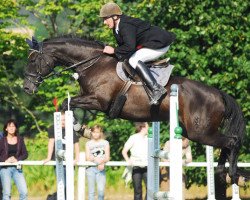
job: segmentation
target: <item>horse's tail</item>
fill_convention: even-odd
[[[246,124],[242,111],[240,107],[235,100],[229,95],[224,92],[220,91],[222,97],[224,101],[225,109],[223,125],[224,133],[235,138],[236,138],[236,148],[240,148],[243,143],[243,141],[246,131]],[[244,177],[245,182],[246,181],[250,180],[250,172],[249,170],[241,169],[237,168],[237,174],[240,176]]]
[[[225,109],[224,116],[223,125],[224,133],[230,136],[232,136],[238,139],[239,144],[240,146],[243,142],[244,137],[246,133],[246,124],[242,111],[240,107],[237,103],[235,99],[234,99],[229,95],[222,91],[220,91],[222,97],[224,101]]]

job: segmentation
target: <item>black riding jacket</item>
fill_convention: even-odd
[[[120,18],[118,35],[116,32],[114,27],[113,33],[119,46],[115,50],[115,54],[118,59],[121,60],[128,58],[139,49],[143,47],[154,49],[159,49],[170,45],[175,39],[175,35],[156,26],[151,26],[150,23],[137,18],[130,17],[125,15],[121,15]]]

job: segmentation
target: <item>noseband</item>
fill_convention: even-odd
[[[61,72],[67,71],[71,69],[77,68],[78,66],[88,63],[90,64],[88,65],[81,70],[84,71],[94,65],[99,59],[102,55],[103,54],[99,54],[95,56],[88,58],[69,66],[64,69],[63,69],[58,72],[54,71],[54,66],[51,66],[48,61],[43,56],[47,54],[43,52],[42,45],[40,46],[39,44],[39,50],[31,49],[30,49],[31,51],[28,57],[28,58],[34,53],[38,53],[38,55],[40,59],[40,63],[36,74],[25,71],[24,75],[26,79],[32,83],[37,86],[37,85],[41,84],[44,80],[54,75],[59,76],[63,73]],[[53,72],[49,75],[43,76],[41,72],[42,72],[41,60],[45,60],[44,61],[49,68],[49,71]],[[35,77],[35,80],[31,80],[30,77]],[[73,60],[71,59],[70,59],[71,61]]]
[[[31,49],[30,48],[31,52],[28,57],[29,58],[32,54],[36,52],[36,54],[37,52],[40,59],[39,66],[37,70],[37,73],[33,73],[25,71],[24,75],[26,79],[33,83],[33,84],[38,85],[42,83],[45,78],[46,80],[46,76],[43,76],[41,72],[42,68],[41,70],[41,60],[44,60],[46,64],[51,70],[52,71],[53,69],[45,58],[44,59],[43,52],[39,50],[40,51],[33,49]],[[31,80],[30,77],[35,77],[35,80]]]

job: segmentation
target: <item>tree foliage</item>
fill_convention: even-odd
[[[147,20],[152,23],[175,33],[176,39],[166,56],[171,57],[171,61],[175,66],[174,74],[197,80],[225,91],[236,99],[243,111],[247,125],[247,137],[242,149],[241,160],[249,160],[248,150],[250,142],[250,60],[250,4],[244,0],[225,1],[195,0],[191,1],[185,0],[162,0],[124,1],[118,0],[117,2],[121,7],[124,13],[129,15]],[[77,34],[94,37],[99,40],[111,45],[116,45],[111,30],[103,26],[102,20],[98,17],[100,8],[104,1],[92,0],[82,0],[78,1],[70,0],[59,0],[55,1],[43,0],[22,0],[16,1],[5,0],[0,6],[0,68],[1,112],[5,114],[0,116],[0,121],[3,122],[8,117],[15,115],[23,125],[21,130],[35,133],[42,132],[51,122],[54,109],[52,102],[54,97],[58,97],[60,105],[66,95],[67,90],[72,95],[77,94],[79,88],[68,73],[61,77],[55,77],[42,84],[37,95],[30,97],[23,93],[22,89],[23,69],[27,59],[28,47],[25,43],[26,34],[13,32],[11,28],[21,28],[28,26],[39,40],[65,34]],[[133,124],[125,120],[109,120],[104,114],[96,113],[92,115],[85,112],[78,112],[85,124],[99,123],[103,125],[110,141],[113,160],[121,159],[121,148],[126,140],[134,131]],[[195,160],[204,160],[205,151],[203,146],[192,143]],[[163,123],[161,142],[166,141],[168,125]],[[196,180],[203,180],[204,176],[200,178],[196,176]]]

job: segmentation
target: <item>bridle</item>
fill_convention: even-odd
[[[44,55],[46,55],[46,53],[44,53],[42,47],[42,43],[40,43],[39,46],[39,50],[34,49],[30,49],[31,52],[30,53],[28,57],[28,58],[34,53],[38,53],[40,60],[39,66],[36,73],[33,73],[25,71],[24,76],[25,78],[36,86],[40,84],[46,79],[54,75],[59,76],[63,73],[61,72],[67,71],[71,69],[74,69],[84,64],[88,63],[90,64],[81,69],[81,71],[84,71],[94,65],[100,58],[103,54],[103,53],[98,54],[94,56],[83,60],[79,62],[72,61],[72,59],[69,60],[71,60],[70,63],[74,63],[73,64],[57,72],[55,71],[53,66],[51,66],[49,62],[45,59]],[[48,74],[50,75],[43,76],[42,71],[42,69],[41,62],[43,59],[44,61],[49,68],[49,71],[53,73]],[[35,77],[35,80],[30,79],[30,77]],[[57,56],[53,55],[61,60],[63,60],[58,56]],[[52,56],[47,54],[47,56],[53,57]]]

